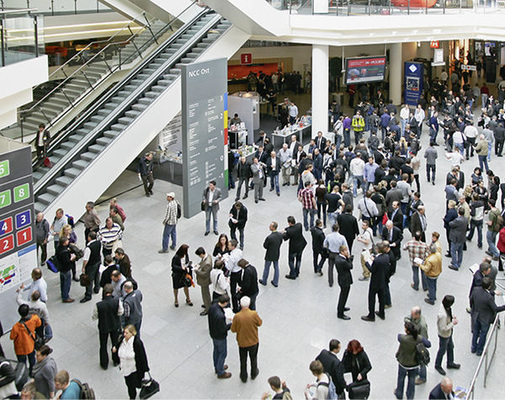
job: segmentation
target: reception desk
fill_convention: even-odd
[[[305,144],[309,142],[311,137],[311,125],[309,124],[301,128],[299,127],[295,129],[291,130],[287,129],[283,131],[276,131],[272,132],[272,144],[275,150],[281,148],[283,143],[290,143],[292,139],[290,139],[292,135],[296,135],[297,139],[300,143]]]

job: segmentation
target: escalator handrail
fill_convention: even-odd
[[[177,63],[194,45],[200,41],[217,22],[222,18],[217,13],[216,16],[211,20],[195,35],[180,48],[147,79],[135,90],[131,93],[106,117],[95,127],[68,153],[35,184],[34,189],[34,194],[37,194],[42,188],[51,183],[54,178],[66,167],[69,162],[72,162],[76,155],[80,153],[94,141],[101,132],[112,124],[124,114],[125,109],[130,107],[132,103],[139,98],[153,86],[156,82],[169,68]],[[187,31],[203,14],[207,14],[209,10],[204,10],[198,17],[191,21],[183,31]],[[141,69],[137,69],[135,74],[131,74],[122,87],[135,77],[136,73],[141,71]],[[91,115],[96,113],[88,114],[81,122],[81,124],[85,123]],[[107,100],[100,102],[102,106],[110,97],[108,96]],[[148,66],[152,58],[144,64]],[[100,107],[93,107],[94,112]]]

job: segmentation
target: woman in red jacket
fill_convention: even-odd
[[[504,271],[502,259],[502,257],[505,257],[505,227],[503,227],[500,231],[498,240],[497,247],[500,252],[499,263],[499,271]]]

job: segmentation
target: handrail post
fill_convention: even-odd
[[[1,52],[2,62],[2,66],[4,66],[6,65],[5,58],[5,17],[2,18],[0,36],[1,34]]]
[[[21,115],[20,115],[19,119],[20,123],[21,133],[21,141],[23,144],[24,140],[24,134],[23,123],[23,119]]]
[[[77,14],[77,1],[79,0],[74,0],[74,14]]]
[[[38,24],[37,15],[34,15],[34,33],[35,51],[35,56],[37,57],[39,56],[39,52],[38,33]]]
[[[371,0],[368,0],[368,15],[371,15]]]
[[[410,15],[410,0],[408,0],[407,7],[408,5],[407,10],[408,11],[407,14]]]
[[[445,14],[446,6],[446,0],[444,0],[443,3],[443,14]]]
[[[351,15],[350,14],[350,0],[347,0],[347,16]]]
[[[92,89],[93,87],[93,86],[91,82],[87,76],[86,75],[84,71],[81,71],[82,74]]]
[[[54,16],[54,0],[51,0],[51,15]]]

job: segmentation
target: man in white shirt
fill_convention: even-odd
[[[471,122],[466,126],[464,130],[464,134],[466,137],[468,142],[466,148],[466,159],[469,160],[469,157],[473,157],[474,155],[474,147],[476,139],[478,135],[478,130],[474,125],[473,121],[469,121]]]
[[[446,158],[451,161],[451,163],[452,167],[456,166],[460,166],[462,164],[460,163],[464,161],[464,156],[458,151],[452,151],[454,152],[449,152],[445,154]]]
[[[418,104],[414,114],[414,118],[415,118],[418,124],[418,138],[420,138],[422,133],[423,122],[425,118],[426,117],[425,112],[420,104]]]
[[[359,182],[361,187],[364,188],[364,176],[365,162],[361,158],[361,153],[359,152],[355,158],[350,162],[350,172],[353,182],[353,194],[355,198],[357,195],[357,187]]]
[[[289,122],[291,125],[295,124],[298,114],[298,108],[293,101],[292,101],[288,107],[289,111]]]
[[[288,148],[288,144],[284,143],[282,148],[279,151],[279,159],[281,163],[283,181],[282,186],[290,186],[290,175],[292,163],[292,151]]]
[[[231,239],[229,245],[230,253],[223,256],[223,261],[224,259],[226,269],[230,272],[230,282],[233,310],[236,314],[236,312],[240,311],[239,300],[237,294],[237,287],[241,279],[242,272],[242,268],[238,266],[238,262],[242,259],[242,250],[239,249],[237,240]]]
[[[373,232],[368,221],[363,219],[362,224],[362,228],[363,232],[357,237],[357,241],[363,244],[363,250],[361,254],[361,264],[363,272],[363,277],[359,278],[360,281],[364,281],[370,279],[370,272],[366,265],[366,262],[369,254],[371,254],[372,248],[374,243],[373,240]]]
[[[401,125],[401,133],[403,137],[405,131],[405,127],[408,121],[410,114],[410,110],[408,105],[406,104],[404,104],[400,111]]]

